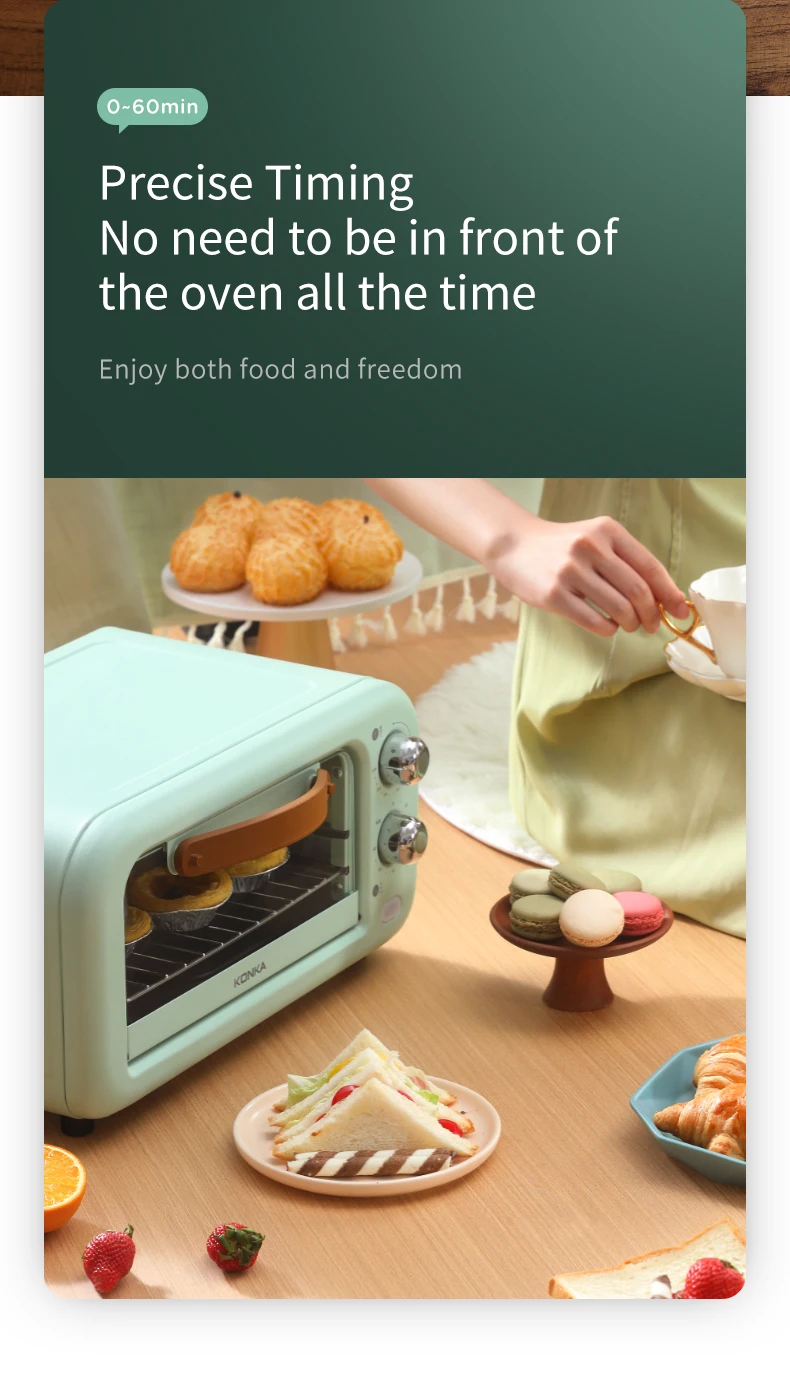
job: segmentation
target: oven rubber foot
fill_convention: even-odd
[[[62,1133],[67,1136],[76,1137],[85,1136],[93,1132],[95,1123],[93,1119],[74,1118],[68,1116],[62,1115],[60,1119]]]

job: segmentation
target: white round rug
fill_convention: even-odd
[[[512,681],[517,645],[515,639],[497,644],[466,663],[450,668],[439,682],[418,699],[416,707],[421,730],[431,753],[430,771],[419,789],[422,797],[431,808],[460,830],[500,851],[533,863],[550,867],[557,861],[523,830],[510,809],[508,789],[508,755]]]

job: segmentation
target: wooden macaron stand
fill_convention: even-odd
[[[609,985],[605,969],[605,959],[627,955],[654,943],[667,933],[673,922],[673,912],[664,905],[664,918],[660,926],[649,934],[631,937],[621,935],[611,943],[594,948],[575,945],[564,939],[547,942],[522,937],[514,933],[510,926],[511,897],[505,896],[496,902],[490,912],[490,922],[497,933],[511,944],[534,953],[555,959],[554,968],[550,981],[543,994],[543,1001],[553,1009],[570,1012],[586,1012],[605,1008],[614,1001],[614,994]]]

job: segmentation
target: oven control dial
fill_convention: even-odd
[[[409,864],[417,861],[425,850],[428,839],[426,826],[419,819],[392,812],[385,820],[379,836],[378,849],[382,862],[389,864],[394,863]]]
[[[388,736],[383,746],[379,761],[380,774],[385,784],[416,784],[424,778],[428,769],[430,757],[428,749],[424,741],[417,737],[405,737],[401,732],[394,732]]]

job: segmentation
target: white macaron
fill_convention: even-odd
[[[601,947],[615,940],[622,932],[625,920],[623,906],[609,893],[602,890],[589,889],[576,892],[564,902],[560,915],[560,927],[565,938],[575,945],[586,947]]]

